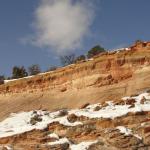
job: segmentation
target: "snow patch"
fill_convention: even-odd
[[[47,145],[54,145],[61,144],[59,145],[66,143],[70,144],[68,143],[70,143],[68,139],[67,138],[63,138],[56,141],[47,143],[49,144]]]
[[[76,145],[72,145],[70,146],[71,150],[86,150],[92,145],[97,143],[97,141],[93,141],[95,142],[82,142]]]
[[[119,126],[115,128],[121,131],[119,132],[122,133],[123,133],[127,136],[132,134],[132,130],[124,127],[125,126]]]
[[[119,126],[115,128],[121,131],[120,132],[120,133],[124,133],[126,135],[124,136],[132,135],[137,138],[141,140],[142,140],[142,136],[141,138],[138,134],[133,134],[131,129],[129,129],[123,126]]]
[[[59,139],[59,136],[57,135],[58,134],[52,133],[47,136],[51,138]]]

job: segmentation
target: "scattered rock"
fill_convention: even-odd
[[[102,108],[100,106],[96,106],[94,109],[94,111],[98,111]]]
[[[134,97],[139,96],[139,94],[131,94],[130,97]]]
[[[128,105],[134,105],[136,101],[134,98],[130,98],[128,99],[124,102]]]
[[[69,144],[67,143],[62,143],[64,144],[60,144],[48,146],[49,149],[52,150],[69,150]]]
[[[147,99],[143,96],[140,102],[142,104],[144,104],[146,100]]]
[[[144,135],[146,133],[150,133],[150,126],[146,127],[143,129]]]
[[[78,117],[74,114],[71,114],[67,116],[68,121],[72,123],[77,121]]]
[[[66,109],[62,109],[61,111],[60,109],[58,116],[61,117],[68,115],[68,110]]]
[[[150,93],[150,89],[147,89],[146,92],[149,93]]]
[[[84,104],[79,108],[82,109],[83,109],[90,105],[90,103],[86,103]]]
[[[59,91],[64,92],[68,90],[66,89],[68,88],[64,87]]]
[[[41,122],[42,120],[41,116],[37,114],[35,114],[30,120],[30,124],[34,125],[38,122]]]
[[[112,75],[111,74],[106,77],[107,80],[112,79]]]
[[[101,107],[107,107],[108,105],[108,103],[104,102],[100,104],[103,106]]]
[[[117,100],[115,100],[114,104],[117,105],[124,105],[126,103],[121,99]]]

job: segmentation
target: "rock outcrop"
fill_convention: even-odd
[[[120,99],[120,103],[116,103],[116,101],[106,102],[107,105],[99,104],[88,105],[83,108],[79,109],[69,110],[61,110],[54,112],[35,110],[31,112],[23,112],[14,114],[2,122],[0,122],[0,148],[8,150],[36,150],[34,149],[43,150],[146,150],[150,149],[150,93],[146,92],[139,95],[134,96],[130,97],[125,97]],[[32,123],[34,119],[34,124]]]

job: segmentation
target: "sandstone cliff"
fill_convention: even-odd
[[[150,87],[150,42],[145,42],[143,43],[139,43],[123,50],[103,53],[95,57],[91,60],[81,63],[75,64],[62,68],[60,68],[55,71],[50,72],[38,75],[33,77],[21,79],[15,81],[9,82],[5,84],[0,86],[0,114],[1,120],[10,113],[24,110],[25,111],[36,109],[46,109],[50,110],[64,108],[73,108],[78,107],[88,102],[91,103],[95,103],[102,102],[108,100],[114,99],[118,99],[123,96],[128,95],[134,94]]]

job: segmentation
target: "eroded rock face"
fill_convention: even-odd
[[[126,49],[120,51],[103,53],[98,56],[96,56],[91,60],[82,63],[70,65],[63,68],[60,68],[55,71],[42,74],[29,78],[22,79],[10,82],[0,86],[0,118],[4,118],[11,112],[15,112],[23,110],[27,111],[35,109],[44,109],[53,110],[59,108],[78,108],[84,104],[89,103],[96,103],[103,102],[107,100],[114,98],[118,99],[125,95],[129,95],[134,94],[149,87],[150,87],[150,42],[145,42],[139,45],[139,43],[133,46]],[[15,103],[17,105],[12,105]],[[30,106],[28,105],[30,102]]]
[[[133,49],[133,47],[129,48],[130,50],[125,49],[119,52],[119,51],[115,53],[111,52],[106,53],[102,55],[95,57],[93,60],[85,62],[80,64],[76,64],[62,68],[59,69],[51,73],[47,73],[35,76],[34,77],[21,80],[13,81],[13,84],[7,83],[7,85],[5,86],[1,86],[0,89],[0,93],[19,93],[25,91],[32,92],[30,93],[35,92],[39,89],[44,90],[56,88],[60,89],[59,90],[59,92],[64,92],[71,88],[70,87],[70,86],[74,88],[80,89],[91,86],[96,85],[102,86],[107,85],[118,83],[121,79],[122,80],[132,77],[135,70],[139,68],[144,65],[149,65],[150,59],[150,50],[149,41],[144,47],[140,46],[141,47],[135,45]],[[59,86],[59,85],[64,85],[60,87]],[[31,91],[31,88],[28,87],[33,87]],[[136,51],[135,49],[136,46]]]

